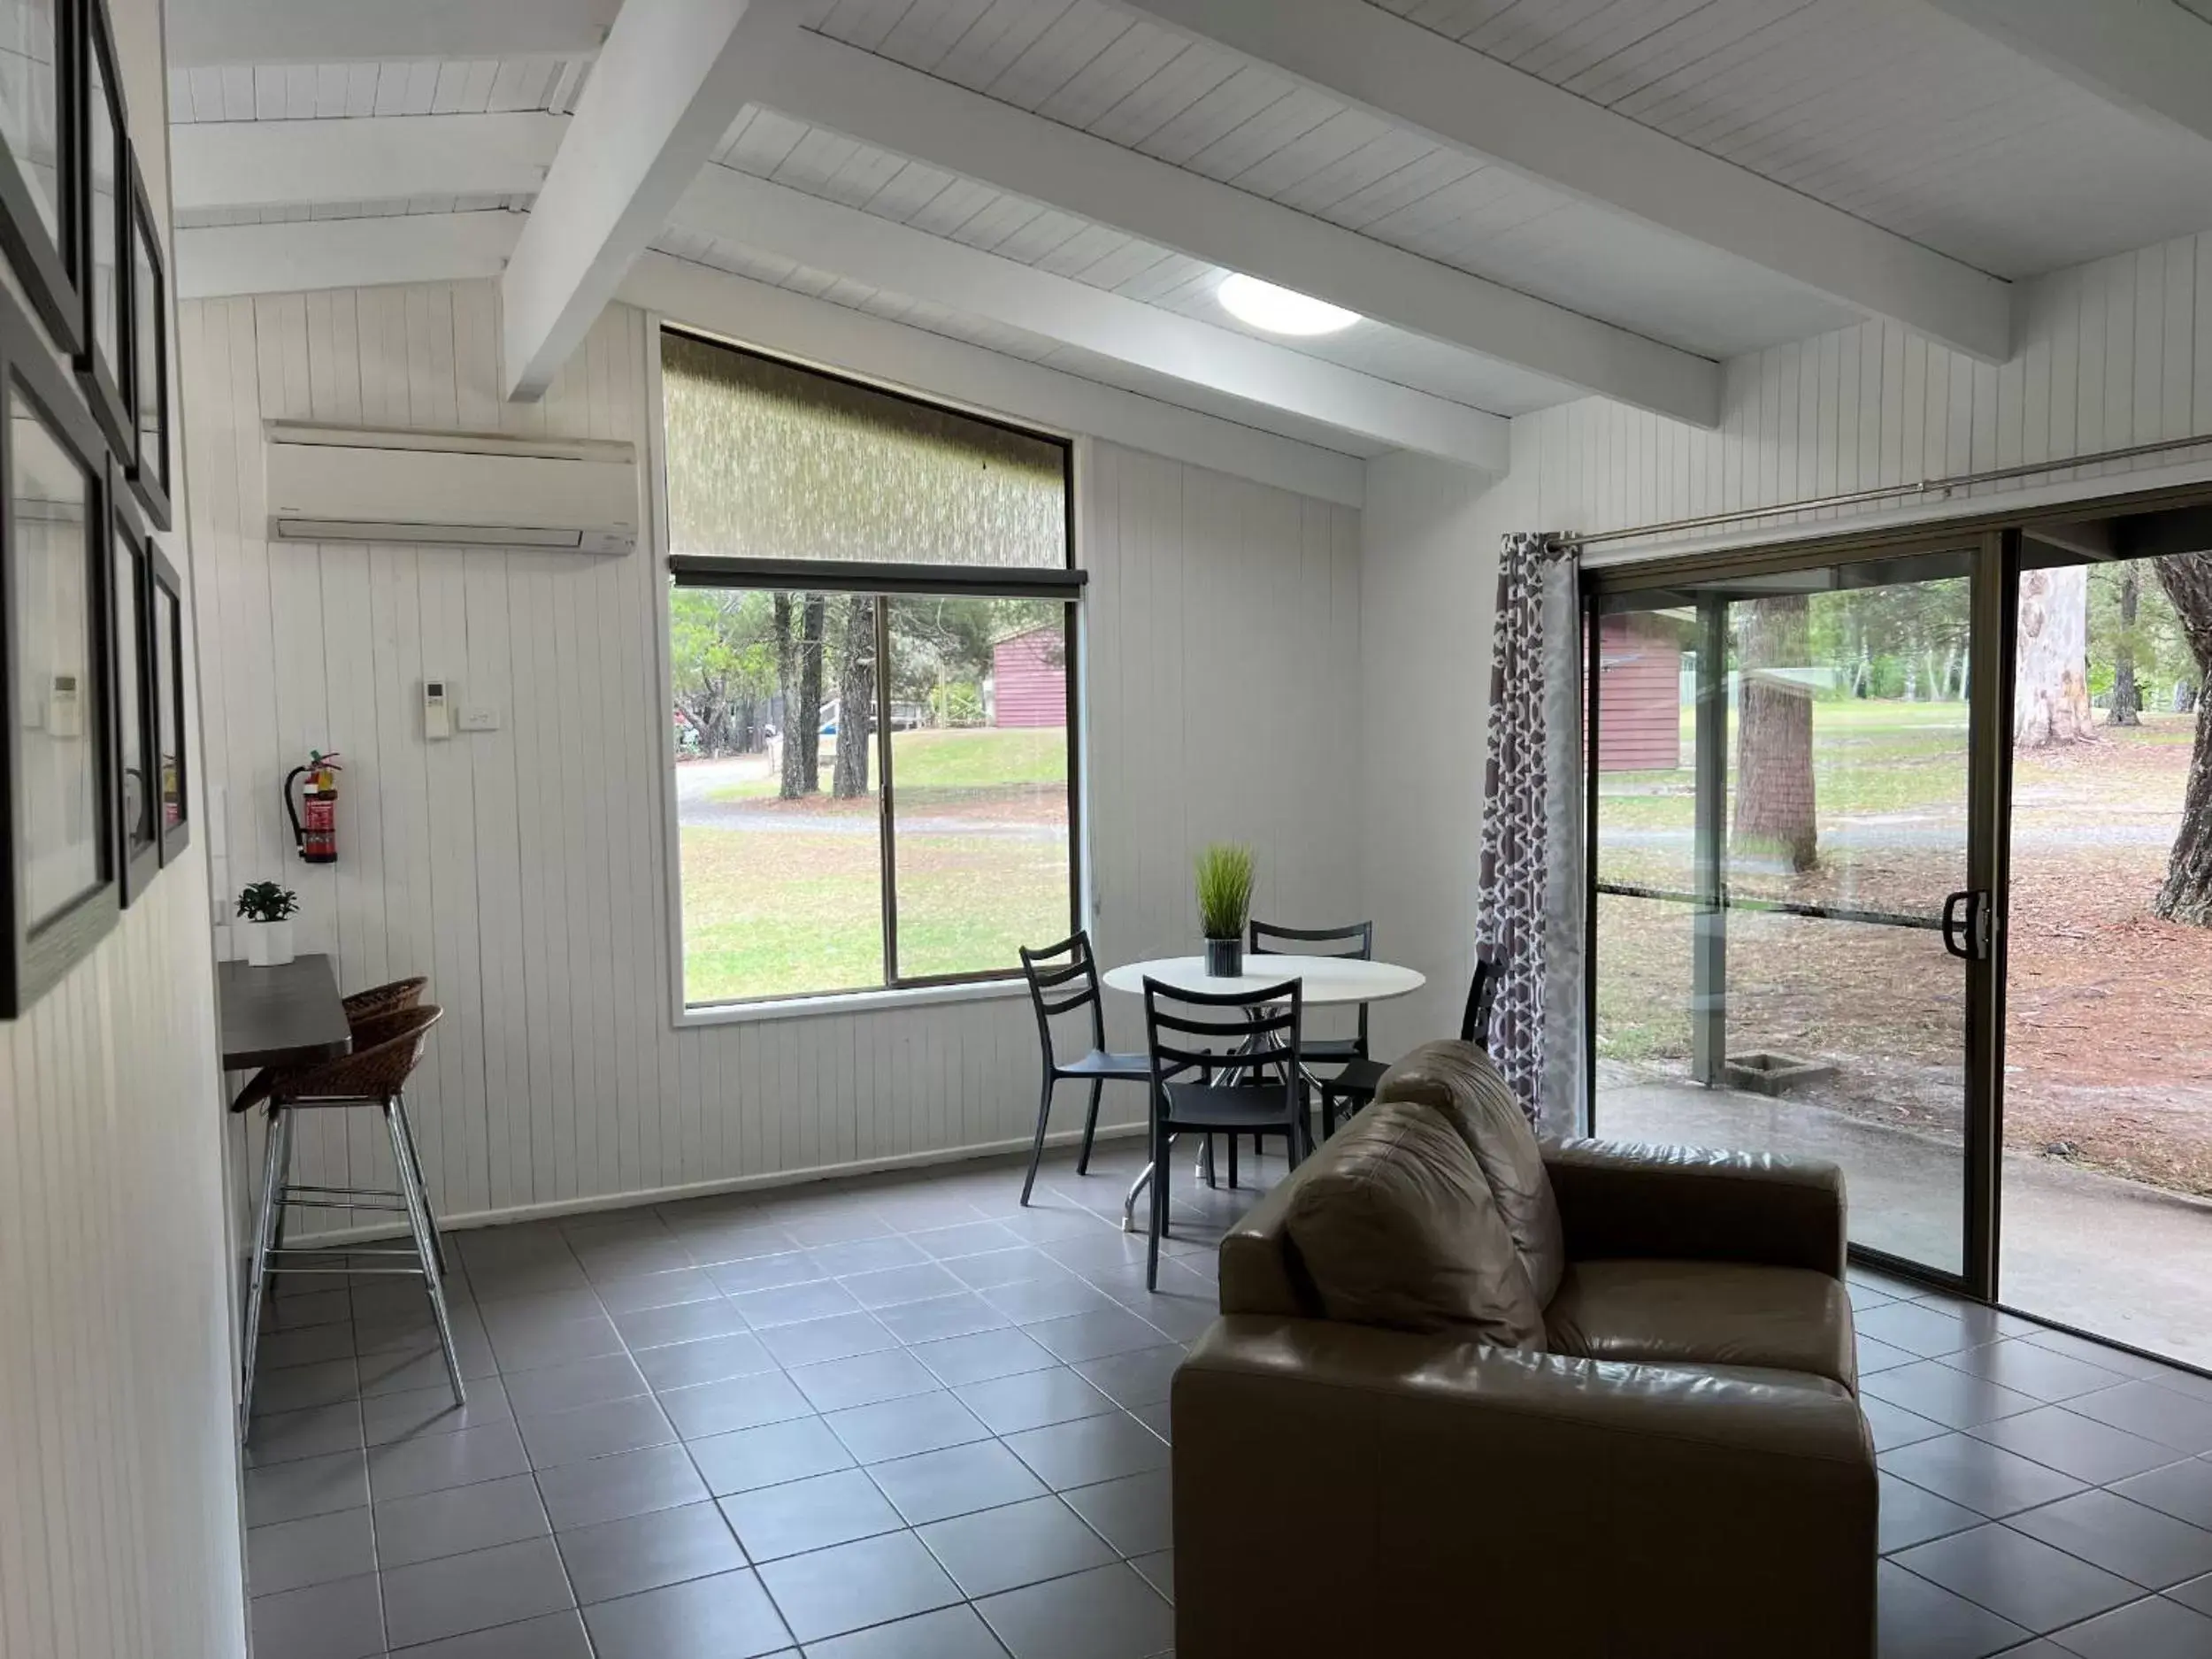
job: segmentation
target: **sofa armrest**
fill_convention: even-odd
[[[1178,1652],[1187,1659],[1459,1651],[1478,1631],[1483,1650],[1595,1659],[1601,1655],[1861,1659],[1872,1653],[1877,1490],[1874,1456],[1857,1404],[1839,1388],[1783,1377],[1595,1362],[1317,1320],[1245,1316],[1217,1320],[1176,1374],[1172,1394]]]
[[[1843,1172],[1832,1163],[1774,1155],[1571,1139],[1545,1146],[1545,1163],[1558,1207],[1569,1259],[1652,1257],[1740,1262],[1805,1268],[1842,1278],[1846,1261],[1846,1202]]]

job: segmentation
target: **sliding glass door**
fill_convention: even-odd
[[[2000,1296],[2008,1306],[2198,1366],[2212,1366],[2212,718],[2203,711],[2212,629],[2212,511],[2187,505],[2047,526],[2024,538],[2008,826]]]
[[[1993,791],[1974,785],[1996,764],[1981,681],[1999,672],[1998,642],[1984,625],[2003,579],[1997,540],[1890,557],[1594,586],[1587,620],[1597,639],[1592,670],[1594,1124],[1602,1136],[1811,1155],[1840,1163],[1849,1179],[1854,1244],[1963,1285],[1986,1285],[1986,1251],[1977,1250],[1987,1182]]]

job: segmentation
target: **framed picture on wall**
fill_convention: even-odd
[[[158,674],[151,617],[153,548],[121,482],[121,466],[110,463],[110,657],[112,664],[116,800],[121,905],[127,909],[150,884],[161,863],[161,817],[159,810],[158,731],[156,701]]]
[[[131,219],[131,165],[123,99],[104,0],[76,0],[83,8],[82,48],[83,133],[85,223],[79,242],[82,267],[83,323],[76,363],[88,401],[119,454],[134,455],[134,418],[130,408],[127,345],[131,318],[127,264]]]
[[[29,314],[0,296],[0,582],[4,582],[4,718],[0,720],[7,799],[0,826],[4,846],[4,944],[0,946],[0,1018],[14,1018],[51,986],[110,929],[119,910],[119,841],[115,825],[110,609],[111,560],[104,497],[108,472],[104,438]]]
[[[168,293],[157,221],[142,177],[134,165],[132,170],[129,277],[132,324],[129,344],[131,398],[136,429],[127,472],[152,527],[166,531],[172,525],[168,396]]]
[[[150,658],[153,673],[154,806],[158,825],[162,862],[165,866],[188,845],[187,681],[185,677],[184,603],[178,573],[157,545],[148,541],[150,581],[149,620],[152,644]]]
[[[79,282],[81,267],[77,204],[81,153],[76,76],[79,0],[0,0],[0,248],[58,349],[73,356],[81,348],[84,310]]]

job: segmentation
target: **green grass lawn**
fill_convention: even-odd
[[[894,841],[899,905],[898,971],[902,979],[1018,967],[1017,947],[1056,941],[1070,931],[1071,903],[1065,805],[1066,740],[1059,729],[900,733],[894,737],[898,816]],[[790,827],[728,828],[687,826],[680,833],[687,1001],[696,1003],[875,987],[885,982],[885,949],[878,837],[848,829]],[[764,812],[803,814],[800,822],[873,813],[873,801],[775,803],[773,779],[716,790],[714,799],[760,802]],[[1032,835],[913,827],[917,818],[952,811],[1012,829],[1035,827],[1060,833]]]
[[[1817,811],[1824,823],[1833,818],[1946,808],[1964,810],[1968,709],[1963,703],[1911,703],[1869,699],[1815,702],[1813,747]],[[1607,772],[1599,779],[1600,843],[1608,830],[1688,830],[1694,822],[1694,713],[1686,708],[1682,714],[1682,766],[1671,771]],[[1730,758],[1733,787],[1734,733],[1732,725]]]
[[[1064,728],[971,728],[897,732],[892,737],[894,785],[902,799],[922,803],[978,800],[1041,785],[1064,786],[1067,777],[1067,735]],[[710,792],[710,800],[726,803],[773,800],[778,795],[778,779],[768,776],[730,784]],[[834,741],[825,740],[821,770],[826,780]]]

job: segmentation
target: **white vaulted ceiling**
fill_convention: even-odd
[[[1848,316],[1815,296],[1784,290],[1724,256],[1634,224],[1314,90],[1229,50],[1188,37],[1098,0],[841,0],[811,11],[819,33],[1423,257],[1514,287],[1701,355],[1724,357],[1840,325]]]
[[[2212,26],[2170,0],[666,0],[727,39],[710,73],[616,76],[593,131],[629,134],[664,80],[691,87],[664,149],[635,160],[657,202],[651,223],[603,212],[574,296],[523,380],[539,380],[575,319],[641,249],[1355,455],[1417,446],[1496,465],[1506,417],[1594,393],[1704,425],[1718,414],[1718,359],[1880,315],[1993,362],[2008,354],[2008,282],[2212,224]],[[524,228],[590,196],[591,162],[566,152],[592,111],[592,37],[624,16],[613,0],[495,0],[464,15],[426,0],[367,12],[332,0],[175,0],[189,51],[172,79],[183,292],[241,283],[492,273],[525,257],[538,284],[564,237]],[[1233,268],[1333,300],[1363,317],[1340,334],[1285,341],[1229,318],[1214,290]]]
[[[1375,0],[1386,10],[1654,129],[1992,273],[2017,280],[2212,225],[2212,143],[2149,124],[1921,0],[1654,0],[1649,4],[1509,0]],[[2094,12],[2098,0],[2071,0],[2081,11]]]

